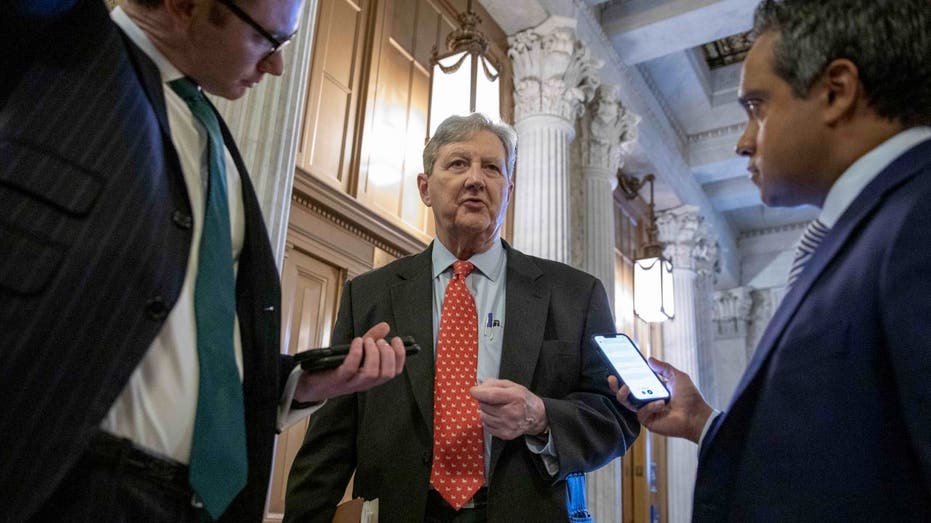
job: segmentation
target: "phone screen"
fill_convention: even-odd
[[[618,377],[629,387],[631,395],[639,402],[646,402],[669,398],[669,393],[664,385],[649,366],[635,345],[625,334],[612,335],[598,335],[593,338],[595,342],[616,372]]]

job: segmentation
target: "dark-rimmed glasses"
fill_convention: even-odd
[[[266,29],[256,21],[252,17],[233,2],[233,0],[217,0],[217,2],[225,6],[241,20],[258,32],[262,36],[272,45],[272,49],[263,57],[263,60],[270,57],[288,45],[296,34],[296,31],[283,39],[277,37],[270,31]]]

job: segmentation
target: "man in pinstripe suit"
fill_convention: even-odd
[[[260,521],[265,501],[275,428],[309,412],[308,404],[382,383],[401,372],[404,361],[401,340],[384,341],[390,326],[380,323],[355,341],[344,366],[310,377],[278,353],[280,314],[278,274],[256,195],[229,131],[212,108],[219,125],[200,124],[185,101],[168,84],[179,79],[231,100],[240,97],[266,74],[282,74],[281,46],[295,33],[303,0],[132,0],[109,15],[100,0],[22,1],[5,10],[0,26],[4,73],[0,85],[0,434],[0,521],[200,521],[207,511],[222,521]],[[216,510],[202,507],[202,492],[188,485],[188,466],[198,399],[200,366],[193,286],[202,270],[196,262],[200,236],[205,236],[203,172],[226,179],[235,288],[229,361],[234,360],[242,382],[240,426],[245,425],[242,482]],[[221,134],[224,151],[207,169],[207,145]],[[214,404],[232,401],[224,394]]]

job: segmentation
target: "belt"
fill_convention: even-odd
[[[134,444],[131,440],[113,435],[104,431],[98,431],[92,436],[87,449],[87,455],[99,463],[119,468],[123,471],[148,480],[161,487],[191,499],[192,491],[189,482],[188,466],[165,457],[158,456]]]
[[[487,505],[487,487],[483,486],[477,490],[475,494],[461,507],[461,510],[474,509],[484,509]],[[432,498],[434,503],[440,503],[440,504],[451,508],[439,492],[431,488],[429,493]]]

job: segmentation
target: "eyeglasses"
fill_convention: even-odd
[[[247,24],[255,30],[269,42],[272,46],[271,50],[267,53],[263,59],[270,57],[288,45],[296,34],[296,31],[283,39],[278,38],[270,31],[266,29],[256,21],[247,13],[230,0],[217,0],[217,2],[225,6],[241,20]]]

